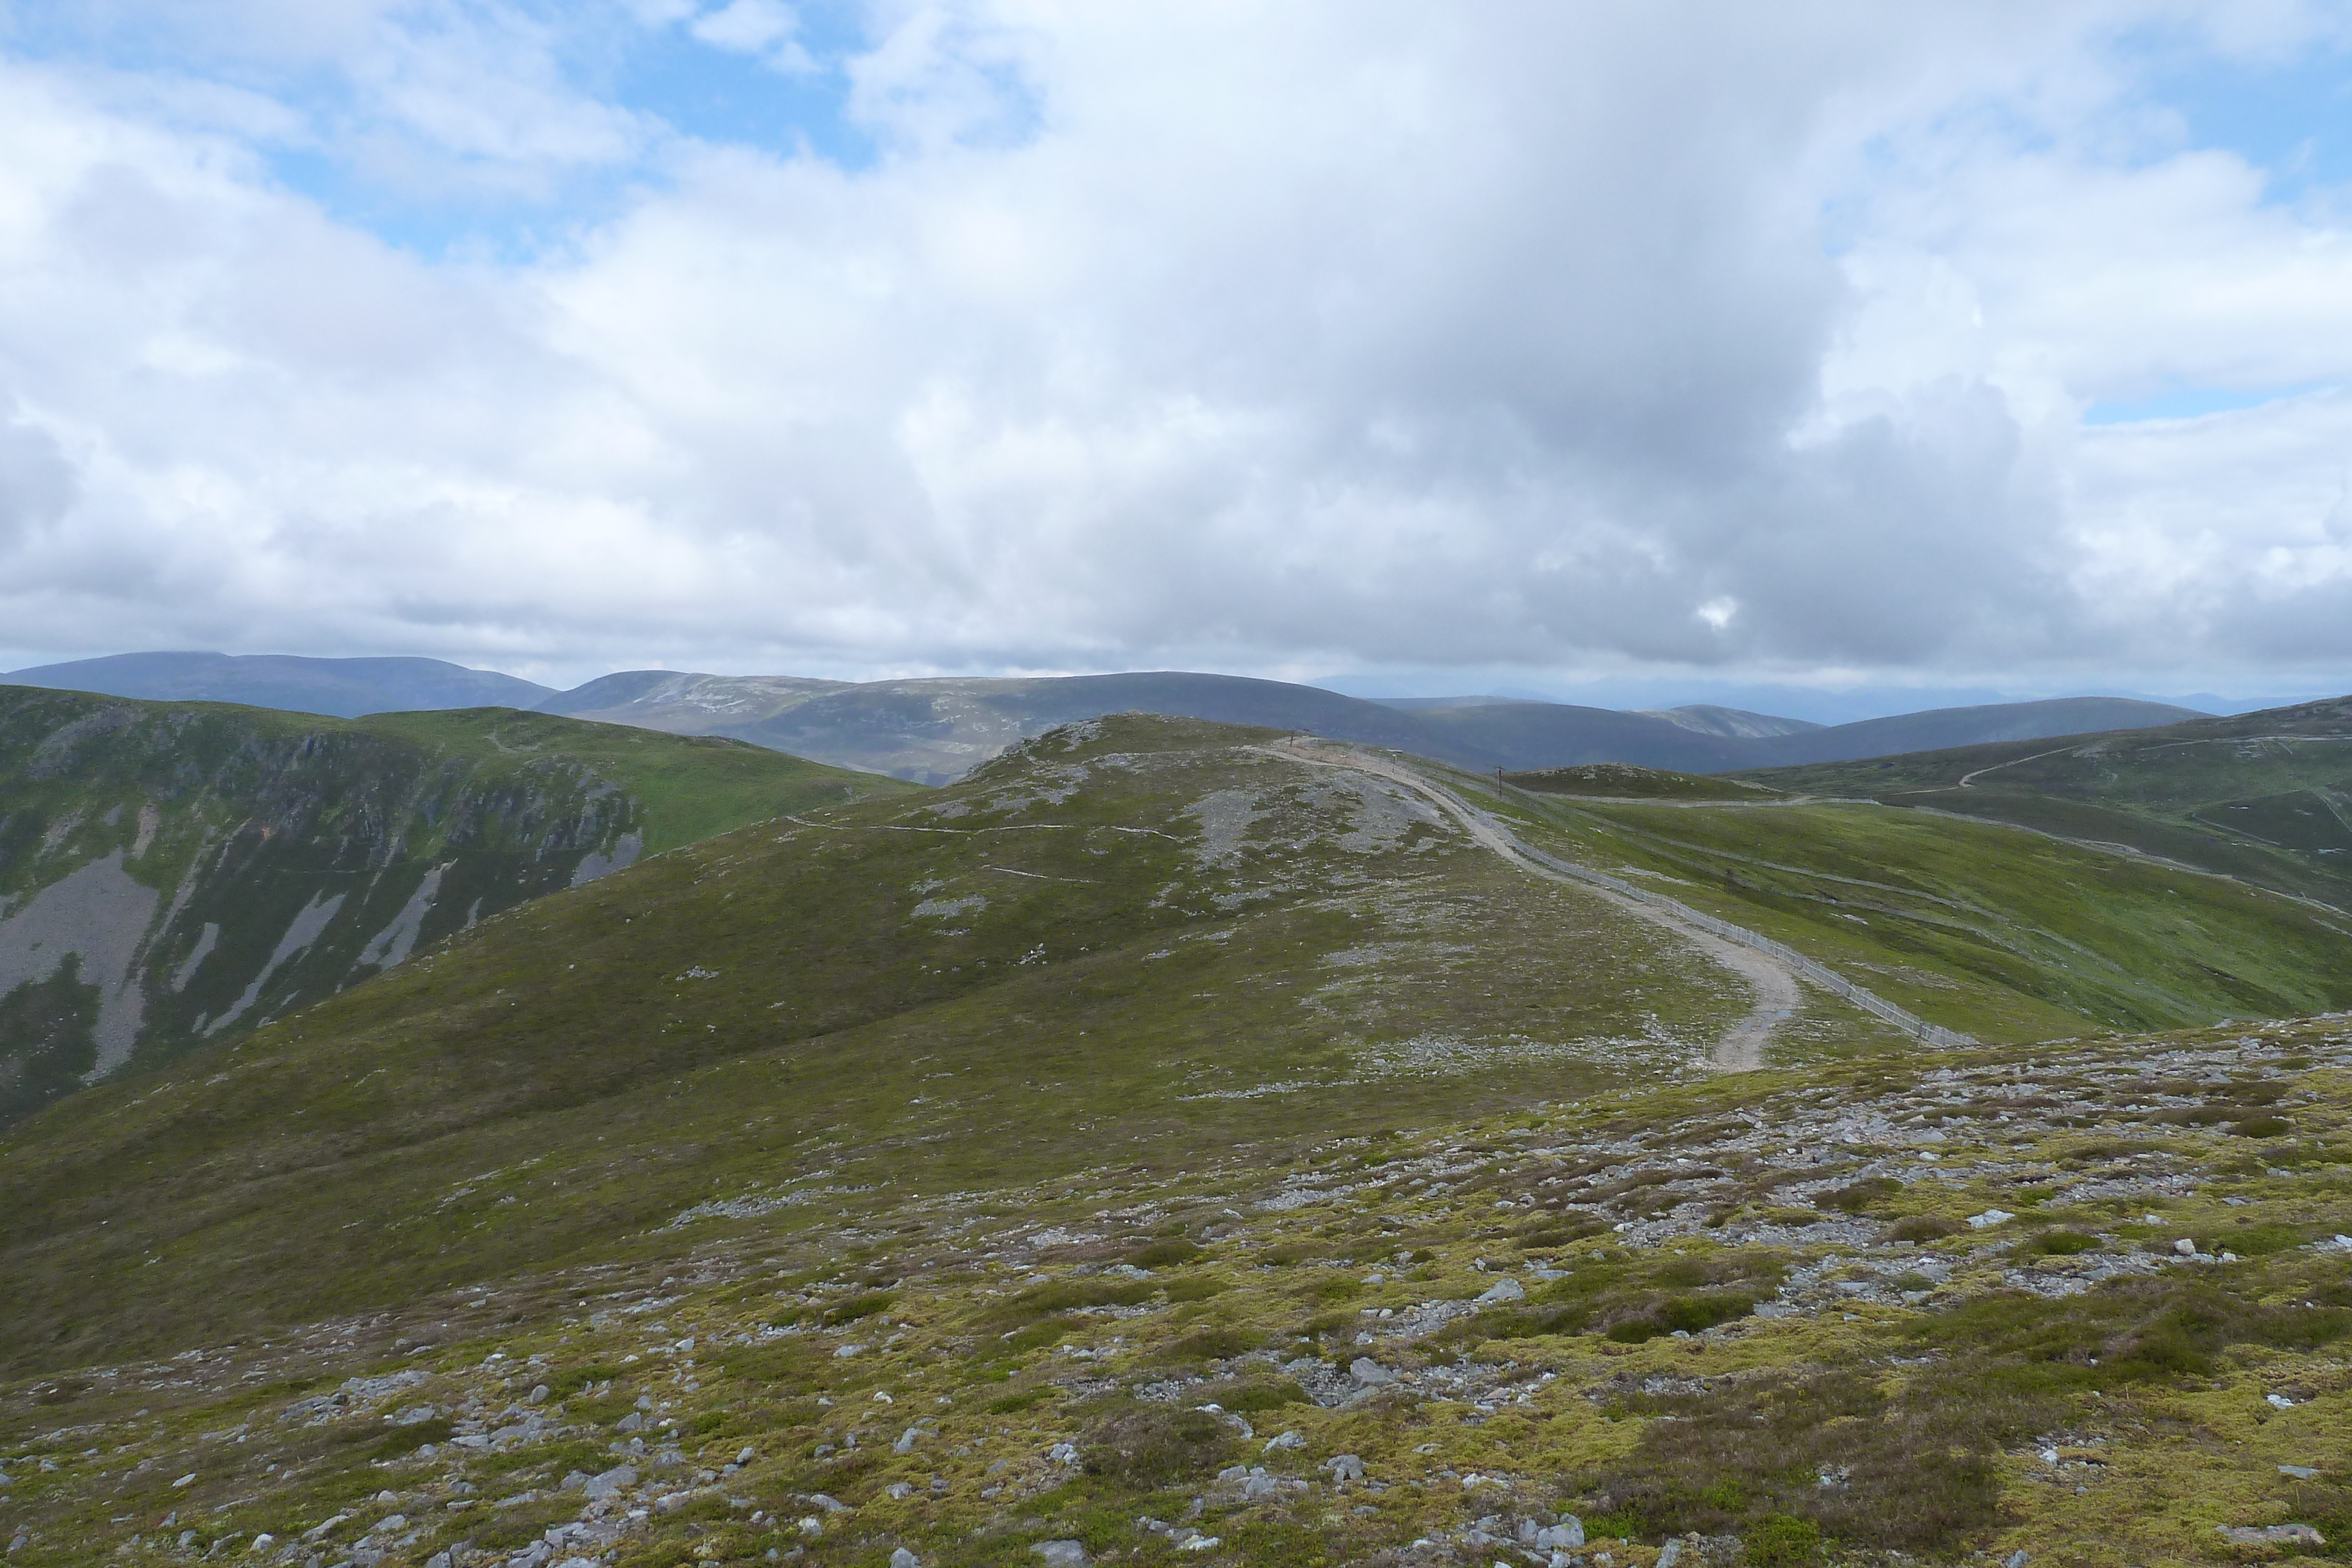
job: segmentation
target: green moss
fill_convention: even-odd
[[[1230,1432],[1214,1416],[1196,1409],[1129,1408],[1104,1416],[1087,1433],[1082,1448],[1087,1470],[1138,1490],[1151,1490],[1214,1472],[1225,1461],[1233,1448]]]
[[[2101,1244],[2096,1237],[2070,1231],[2054,1230],[2038,1233],[2019,1245],[2015,1251],[2021,1256],[2072,1256],[2095,1249]]]
[[[1200,1257],[1203,1250],[1199,1245],[1180,1236],[1153,1242],[1129,1252],[1128,1261],[1139,1268],[1157,1269],[1184,1264]]]

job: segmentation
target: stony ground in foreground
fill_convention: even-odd
[[[2099,1566],[2352,1555],[2352,1018],[1859,1061],[1626,1091],[1475,1123],[1336,1139],[1280,1171],[1210,1158],[1172,1176],[1097,1167],[1045,1188],[917,1198],[806,1180],[727,1196],[669,1220],[673,1263],[542,1274],[158,1363],[93,1367],[0,1389],[0,1531],[11,1566],[97,1563],[802,1564],[1318,1563],[2017,1561]]]

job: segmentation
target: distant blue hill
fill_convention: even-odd
[[[1186,672],[1139,672],[1046,678],[945,677],[855,684],[790,676],[730,676],[672,671],[618,672],[563,693],[513,677],[425,658],[324,658],[151,652],[47,665],[0,677],[0,682],[156,700],[226,702],[348,717],[383,712],[502,706],[677,733],[722,735],[828,763],[934,784],[948,782],[1016,740],[1061,724],[1128,710],[1296,730],[1416,753],[1486,771],[1620,762],[1698,773],[1843,760],[1994,742],[2161,726],[2204,716],[2188,708],[2126,698],[2084,697],[1948,708],[1828,727],[1718,706],[1627,711],[1491,696],[1369,701],[1297,684]]]
[[[380,713],[501,706],[530,709],[552,694],[552,689],[516,677],[422,657],[316,658],[288,655],[234,655],[200,652],[163,652],[115,655],[26,668],[0,677],[6,684],[160,701],[215,701],[344,717]]]

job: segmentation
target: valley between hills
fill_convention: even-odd
[[[2208,1563],[2352,1552],[2352,926],[2324,827],[2294,815],[2343,787],[2324,759],[2344,715],[2322,706],[2241,720],[1706,778],[1590,761],[1507,774],[1279,729],[1126,713],[1048,728],[936,789],[826,771],[742,778],[733,800],[593,880],[548,857],[530,896],[422,935],[405,963],[339,976],[231,1034],[136,1059],[0,1129],[0,1531],[14,1563],[558,1564],[1525,1563],[1622,1568],[1820,1563]],[[471,768],[611,780],[601,831],[711,800],[686,751],[664,788],[572,753],[646,732],[535,715],[530,760],[505,711],[335,722],[457,747]],[[54,802],[35,837],[124,864],[160,775],[130,770],[104,800]],[[284,836],[379,850],[330,810]],[[212,786],[210,819],[231,840],[244,798]],[[741,768],[753,747],[655,735]],[[159,724],[185,708],[82,697]]]

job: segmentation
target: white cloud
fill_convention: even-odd
[[[798,39],[799,21],[794,10],[777,0],[730,0],[726,4],[694,18],[688,24],[691,36],[713,47],[762,57],[781,68],[796,71],[815,69],[815,62]]]
[[[1993,5],[1947,8],[1347,5],[1157,8],[974,2],[876,6],[846,91],[880,152],[870,169],[684,139],[577,86],[558,23],[519,6],[371,5],[310,14],[277,48],[341,73],[348,112],[288,108],[331,155],[392,167],[407,187],[547,193],[578,169],[635,170],[645,183],[614,214],[530,262],[425,261],[329,217],[269,178],[266,152],[295,133],[261,113],[187,109],[209,66],[152,80],[70,64],[0,66],[0,616],[17,647],[59,653],[161,645],[432,652],[526,668],[664,660],[744,668],[1437,665],[1958,674],[2305,667],[2350,653],[2345,399],[2325,392],[2186,424],[2082,429],[2083,409],[2183,383],[2269,389],[2352,382],[2346,223],[2322,201],[2281,207],[2242,156],[2189,145],[2147,103],[2115,39],[2156,19],[2206,48],[2278,52],[2340,19],[2323,7],[2238,12],[2224,40],[2179,7]],[[636,7],[631,21],[775,59],[800,47],[795,14],[772,0]],[[278,102],[222,66],[222,104]]]

